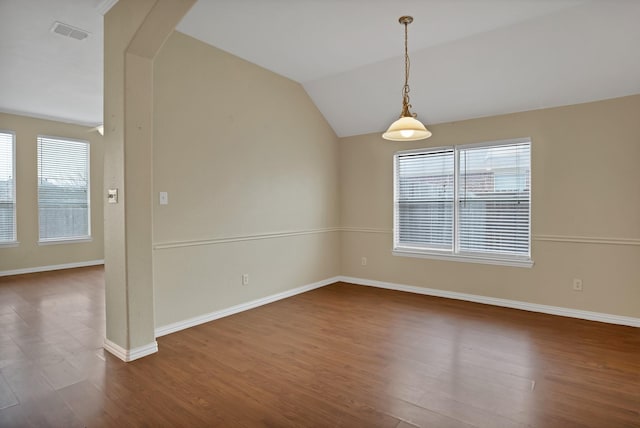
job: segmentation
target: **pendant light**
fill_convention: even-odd
[[[411,105],[409,102],[409,95],[410,89],[408,85],[410,64],[407,45],[408,37],[408,24],[413,23],[413,17],[409,16],[403,16],[399,18],[399,23],[404,25],[405,29],[405,51],[404,55],[405,63],[405,81],[402,92],[403,96],[402,111],[399,119],[392,123],[387,130],[382,136],[385,139],[395,141],[412,141],[425,139],[433,135],[420,121],[416,119],[416,114],[410,112]]]

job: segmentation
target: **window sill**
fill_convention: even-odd
[[[412,257],[439,260],[473,263],[496,265],[505,266],[531,268],[534,264],[533,260],[529,259],[520,259],[491,257],[484,257],[445,253],[424,252],[416,250],[404,249],[395,248],[391,253],[395,256]]]
[[[44,240],[38,241],[38,246],[55,245],[63,244],[86,243],[93,241],[92,237],[78,237],[80,238],[58,239]]]
[[[20,242],[18,241],[8,241],[0,243],[0,248],[6,248],[15,247],[19,246]]]

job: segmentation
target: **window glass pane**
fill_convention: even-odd
[[[460,170],[458,184],[459,204],[458,223],[458,244],[460,252],[470,252],[493,253],[528,256],[530,239],[530,208],[530,143],[515,144],[463,149],[459,152],[459,166]]]
[[[12,242],[16,240],[15,203],[14,143],[14,134],[10,132],[0,131],[0,243]]]
[[[454,161],[452,149],[438,152],[399,155],[397,159],[397,186],[396,193],[397,225],[396,240],[399,245],[441,250],[452,250],[453,236]]]
[[[38,140],[38,193],[40,241],[67,239],[87,238],[90,234],[89,215],[89,143],[40,136]]]

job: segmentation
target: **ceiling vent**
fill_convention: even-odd
[[[55,21],[51,30],[51,31],[60,35],[78,40],[83,40],[89,36],[89,32],[60,22]]]

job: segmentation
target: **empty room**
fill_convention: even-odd
[[[640,427],[640,25],[640,2],[632,0],[370,0],[1,0],[0,11],[0,427]]]

